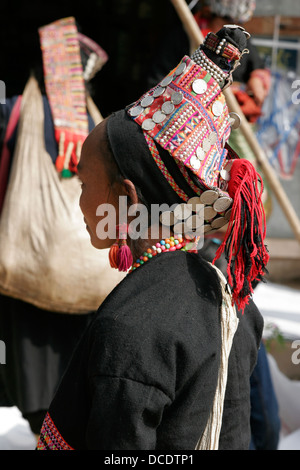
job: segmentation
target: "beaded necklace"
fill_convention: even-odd
[[[160,253],[176,251],[178,250],[185,251],[198,251],[193,249],[196,243],[190,240],[187,240],[181,237],[171,237],[165,239],[158,242],[150,248],[147,249],[136,261],[132,266],[129,272],[133,271],[147,262]]]

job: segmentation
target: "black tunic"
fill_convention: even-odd
[[[150,450],[171,450],[194,449],[205,427],[216,389],[221,344],[220,329],[220,308],[221,296],[218,278],[212,267],[198,255],[180,251],[159,255],[127,276],[114,290],[100,307],[98,313],[82,339],[52,403],[42,429],[38,449],[55,449]],[[255,364],[263,326],[262,317],[252,302],[240,319],[230,356],[229,373],[220,443],[220,449],[248,449],[250,440],[250,376]]]

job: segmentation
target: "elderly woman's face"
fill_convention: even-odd
[[[83,214],[87,230],[90,235],[92,245],[97,248],[101,249],[108,248],[116,241],[110,238],[102,239],[97,235],[97,225],[105,215],[100,216],[96,214],[98,207],[102,204],[111,204],[115,209],[117,215],[118,213],[118,195],[115,186],[111,184],[105,164],[104,151],[104,146],[107,146],[105,128],[105,120],[91,132],[83,144],[81,156],[78,166],[78,175],[82,183],[82,191],[80,199],[80,207]],[[105,216],[107,219],[107,212]]]

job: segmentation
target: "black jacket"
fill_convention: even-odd
[[[81,341],[51,405],[42,430],[38,448],[52,448],[59,442],[58,448],[117,450],[171,450],[194,449],[205,427],[216,389],[221,344],[219,315],[221,296],[218,278],[212,267],[198,255],[180,252],[160,254],[130,274],[118,285],[101,306],[96,317]],[[220,449],[248,449],[250,440],[250,376],[255,364],[263,326],[262,317],[252,302],[240,319],[230,356],[229,373],[220,443]]]

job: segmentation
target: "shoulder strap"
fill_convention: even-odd
[[[221,349],[220,362],[217,386],[212,409],[203,434],[199,440],[195,449],[196,450],[217,450],[219,445],[219,438],[221,430],[225,394],[227,382],[228,360],[234,335],[237,329],[239,321],[237,317],[235,307],[232,303],[232,299],[227,282],[223,274],[216,266],[212,265],[215,270],[216,270],[220,280],[222,291],[221,320]]]

